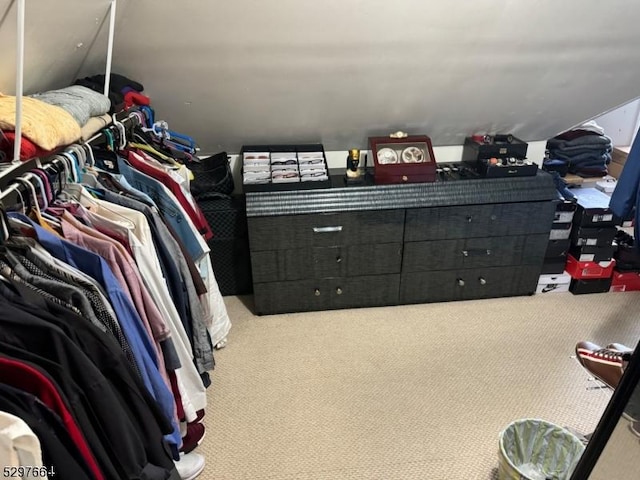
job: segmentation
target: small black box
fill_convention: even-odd
[[[545,255],[545,259],[558,259],[558,257],[564,257],[565,259],[570,247],[571,241],[570,239],[560,239],[556,240],[549,240],[547,248]]]
[[[549,238],[552,240],[564,240],[570,238],[573,225],[572,223],[553,223]]]
[[[464,143],[462,161],[475,161],[483,159],[496,158],[507,158],[512,157],[520,159],[526,159],[528,143],[510,135],[497,135],[493,136],[483,136],[482,138],[470,137],[466,138]],[[488,142],[483,139],[489,140]]]
[[[578,206],[573,218],[573,223],[585,227],[601,227],[614,226],[620,223],[619,219],[615,216],[609,206],[610,197],[596,188],[582,188],[574,189],[573,192],[577,199]]]
[[[477,161],[476,168],[481,175],[487,178],[500,178],[511,177],[534,176],[537,174],[538,169],[538,165],[532,162],[517,164],[508,164],[504,165],[500,163],[496,164],[491,164],[489,160],[482,159]]]
[[[565,272],[566,261],[566,257],[562,258],[558,257],[553,259],[545,259],[542,267],[541,274],[559,274]]]
[[[554,223],[570,223],[573,221],[573,217],[577,208],[577,204],[573,202],[560,201],[556,208],[556,212],[554,218]]]
[[[608,292],[611,286],[612,280],[611,278],[605,278],[601,279],[593,279],[589,280],[577,279],[572,279],[568,290],[577,295],[580,294],[603,293]]]
[[[595,228],[597,227],[585,227],[576,225],[573,229],[571,235],[572,245],[576,246],[609,247],[612,245],[617,232],[617,228],[613,226],[609,227]]]
[[[578,246],[573,245],[571,248],[570,253],[575,259],[581,262],[601,262],[610,261],[613,257],[615,248],[612,246],[592,246],[588,245]]]

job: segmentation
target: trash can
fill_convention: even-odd
[[[584,450],[584,446],[580,440],[566,429],[545,421],[537,419],[523,419],[511,422],[501,433],[499,439],[499,459],[498,476],[499,480],[569,480],[572,473]]]

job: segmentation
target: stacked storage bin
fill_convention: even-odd
[[[637,249],[633,237],[620,229],[617,233],[615,239],[616,250],[614,256],[616,263],[613,273],[612,283],[610,291],[616,292],[629,291],[640,291],[640,254]]]
[[[577,207],[575,202],[562,200],[558,203],[542,269],[537,288],[536,293],[565,292],[569,290],[570,277],[565,270],[566,263],[571,241],[570,236],[572,229],[572,220]]]
[[[571,236],[571,244],[566,269],[572,279],[568,290],[575,294],[598,293],[609,291],[612,282],[613,270],[615,265],[613,241],[617,233],[616,225],[618,221],[609,208],[609,196],[594,188],[583,188],[575,190],[575,194],[578,199],[578,206],[573,218],[573,226]]]

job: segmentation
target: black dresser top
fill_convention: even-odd
[[[551,175],[543,171],[539,171],[536,176],[501,178],[481,178],[420,183],[385,185],[375,185],[369,184],[354,186],[345,186],[344,169],[331,170],[331,188],[246,193],[247,217],[319,213],[328,212],[375,210],[444,206],[542,201],[549,201],[557,198],[557,193]]]

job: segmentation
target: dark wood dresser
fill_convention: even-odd
[[[543,171],[532,177],[458,180],[416,184],[345,186],[341,171],[332,177],[332,187],[326,189],[246,193],[247,211],[256,314],[265,314],[459,300],[532,294],[536,289],[555,212],[556,192],[551,176]]]

